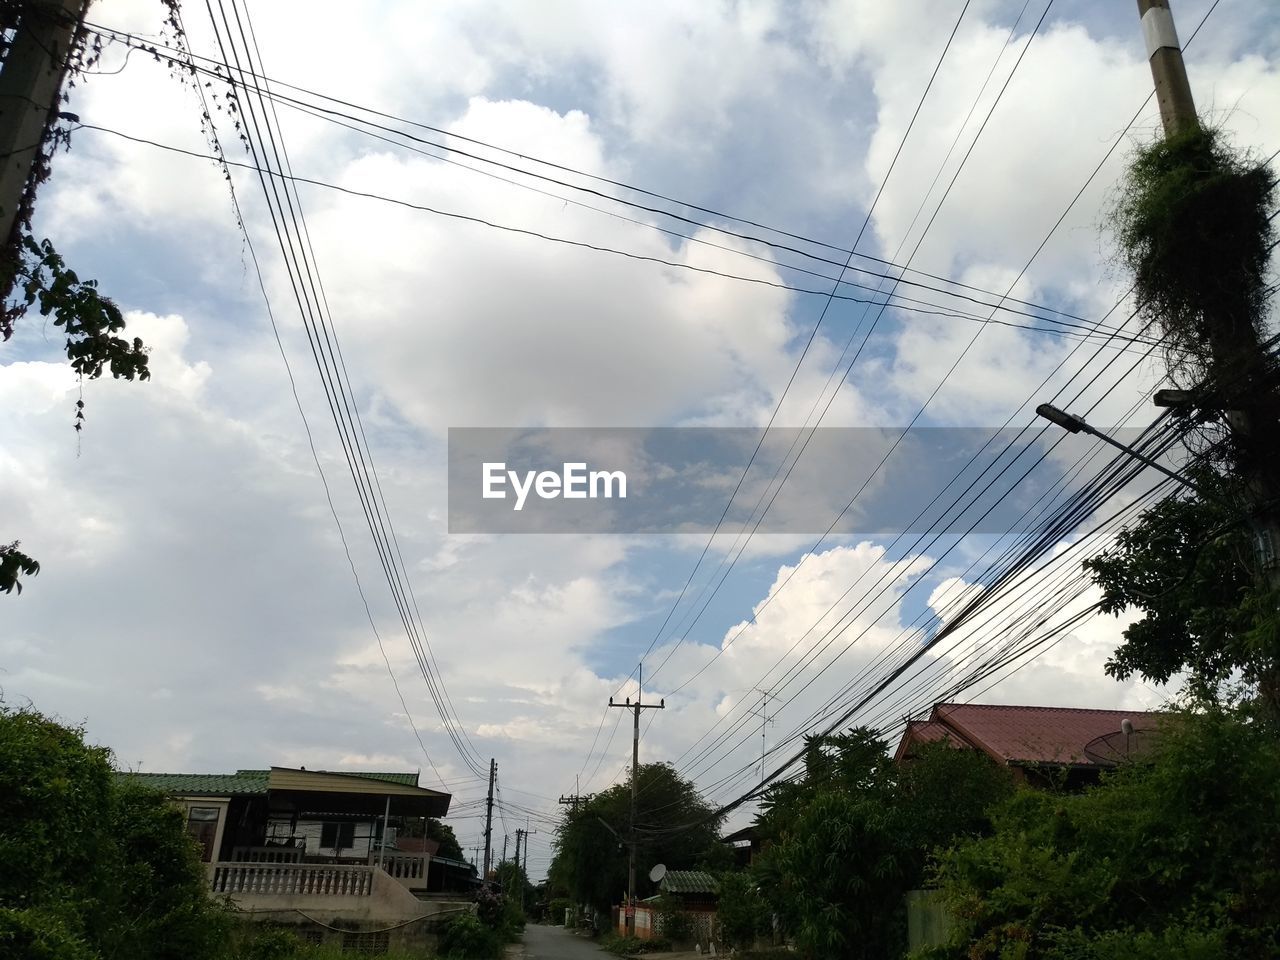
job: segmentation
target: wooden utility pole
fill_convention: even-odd
[[[641,711],[645,709],[665,709],[665,698],[657,704],[643,704],[642,699],[642,663],[638,673],[638,686],[636,702],[632,704],[629,697],[623,704],[616,704],[610,696],[609,706],[633,710],[633,758],[631,780],[631,803],[628,882],[628,900],[625,910],[625,928],[628,936],[634,936],[635,926],[637,836],[636,830],[639,760],[638,748],[639,744],[639,728]]]
[[[496,759],[491,759],[488,788],[486,818],[486,823],[484,835],[485,844],[484,849],[484,866],[481,881],[487,880],[491,866],[492,840],[492,820],[494,796],[494,789],[496,778]]]
[[[23,5],[16,31],[0,69],[0,241],[12,241],[18,226],[18,216],[49,127],[57,117],[62,85],[69,62],[73,41],[89,0],[31,0]]]
[[[1277,520],[1277,507],[1280,503],[1280,469],[1275,452],[1280,448],[1280,397],[1268,375],[1267,357],[1246,304],[1206,304],[1204,331],[1210,353],[1210,389],[1216,394],[1238,453],[1239,472],[1248,499],[1249,519],[1255,541],[1256,577],[1264,589],[1280,591],[1280,564],[1276,563],[1280,545],[1280,524]],[[1136,0],[1166,139],[1200,127],[1168,0]],[[1263,678],[1262,694],[1273,706],[1280,703],[1280,677]]]

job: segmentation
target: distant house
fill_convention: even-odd
[[[688,870],[668,870],[659,882],[659,896],[650,897],[636,906],[635,934],[640,940],[668,935],[662,928],[661,913],[658,903],[659,897],[664,895],[674,902],[688,919],[691,937],[697,943],[706,944],[712,941],[720,889],[719,882],[709,872]],[[625,911],[618,910],[618,933],[625,934]]]
[[[345,951],[384,952],[388,945],[421,946],[431,914],[470,909],[468,893],[442,899],[436,892],[451,886],[466,888],[474,878],[474,867],[433,861],[437,843],[400,835],[425,833],[425,818],[443,818],[449,811],[451,795],[420,786],[417,773],[340,772],[275,767],[224,774],[120,773],[120,778],[167,794],[179,808],[207,866],[211,895],[226,897],[256,919],[296,923],[305,918],[299,932],[311,940],[336,939]]]
[[[754,823],[721,837],[721,842],[733,850],[734,866],[738,868],[747,868],[753,863],[758,855],[762,852],[764,845],[758,826]]]
[[[908,763],[924,744],[943,741],[953,747],[980,751],[1001,765],[1011,768],[1020,781],[1038,786],[1057,781],[1070,788],[1094,781],[1101,771],[1150,749],[1163,714],[1150,712],[1029,706],[941,703],[934,706],[927,720],[910,720],[895,753],[895,760]]]

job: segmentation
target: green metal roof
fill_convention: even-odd
[[[121,772],[116,775],[131,781],[172,795],[239,796],[267,795],[270,770],[241,769],[232,774],[186,774]],[[399,773],[314,771],[318,773],[330,773],[409,786],[417,786],[419,777],[417,773]]]
[[[309,772],[334,774],[336,775],[356,777],[399,784],[406,786],[418,786],[419,773],[376,772],[358,771],[330,771],[317,769]],[[238,770],[236,775],[259,775],[266,778],[269,774],[269,770]]]
[[[121,778],[170,794],[179,795],[236,796],[265,795],[268,791],[268,771],[245,771],[232,774],[206,774],[118,773]]]
[[[718,894],[720,889],[718,881],[712,874],[702,871],[668,870],[660,883],[660,888],[666,893],[691,894]]]

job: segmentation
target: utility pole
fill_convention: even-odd
[[[1280,448],[1280,397],[1267,375],[1267,356],[1247,311],[1218,304],[1204,310],[1204,332],[1210,352],[1210,388],[1218,393],[1230,434],[1240,453],[1238,462],[1249,505],[1249,520],[1255,540],[1256,576],[1264,589],[1280,590],[1280,564],[1276,563],[1280,545],[1280,524],[1275,507],[1280,500],[1280,474],[1275,451]],[[1166,139],[1200,127],[1168,0],[1136,0]],[[1263,694],[1274,706],[1280,703],[1280,677],[1263,678]]]
[[[503,849],[502,860],[500,861],[500,865],[507,863],[507,853],[509,838],[509,834],[504,834],[503,843]]]
[[[530,883],[528,871],[529,841],[530,834],[535,834],[539,831],[528,829],[528,819],[525,831],[524,862],[521,875],[523,879],[521,887],[521,907],[524,908],[524,892],[526,883]]]
[[[628,936],[634,936],[635,929],[636,875],[636,863],[637,845],[636,822],[638,793],[639,747],[639,728],[641,711],[645,709],[665,709],[665,698],[657,704],[643,704],[642,699],[642,663],[639,667],[637,697],[633,705],[628,697],[624,704],[616,704],[610,696],[609,706],[632,710],[634,715],[633,724],[633,758],[631,780],[631,803],[628,882],[628,901],[625,911],[625,928]]]
[[[761,717],[761,761],[760,765],[761,779],[761,784],[763,787],[765,776],[766,740],[766,727],[775,721],[768,714],[768,700],[772,695],[770,691],[758,688],[753,688],[762,695],[762,701],[759,709],[750,709],[750,713]]]
[[[87,7],[87,0],[33,0],[23,6],[16,32],[0,70],[0,242],[13,239],[18,226],[18,214],[28,190],[49,127],[57,117],[62,85],[68,65],[73,41]]]
[[[487,880],[491,868],[492,838],[492,820],[494,796],[494,790],[497,770],[496,759],[491,759],[487,800],[486,823],[484,835],[484,867],[481,879],[482,883]]]
[[[1186,128],[1198,127],[1198,120],[1181,50],[1168,0],[1138,0],[1138,9],[1163,126],[1166,136],[1171,136]]]
[[[570,806],[572,814],[577,814],[579,805],[588,802],[595,795],[591,794],[583,796],[580,791],[579,777],[575,774],[575,792],[568,797],[561,795],[558,800],[558,804]]]

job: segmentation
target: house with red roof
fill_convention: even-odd
[[[897,762],[909,762],[924,744],[942,741],[955,748],[979,750],[1001,765],[1012,769],[1019,781],[1037,785],[1056,783],[1072,787],[1095,781],[1102,770],[1150,751],[1160,722],[1167,715],[1156,712],[963,703],[939,703],[933,707],[927,720],[910,720],[894,755]]]

